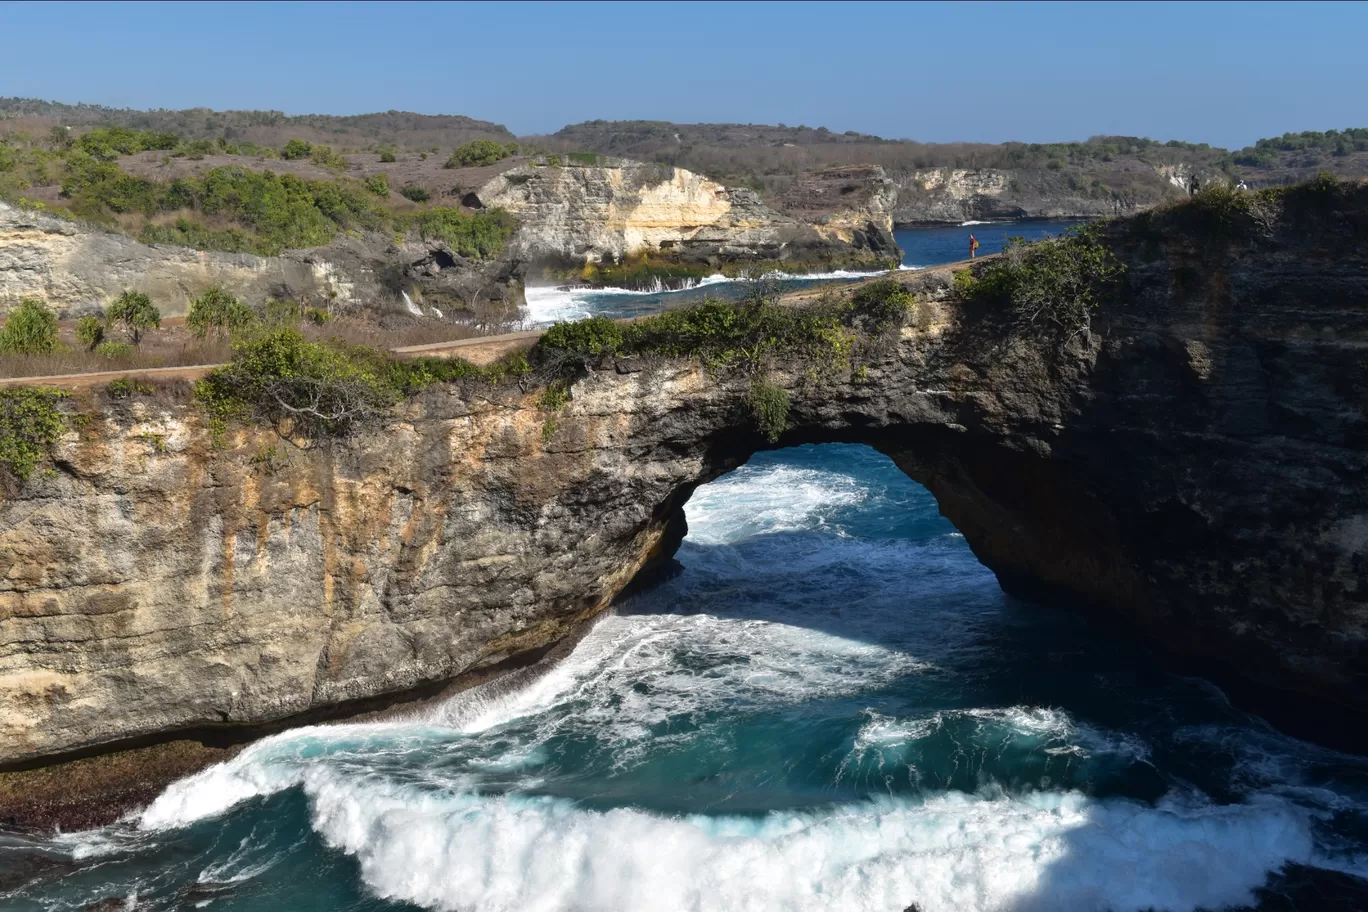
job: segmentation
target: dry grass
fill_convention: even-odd
[[[160,329],[145,333],[139,346],[128,357],[110,358],[84,350],[74,339],[74,320],[59,323],[59,339],[70,350],[50,355],[0,355],[0,378],[31,377],[136,370],[224,363],[231,357],[231,340],[220,335],[198,340],[186,330],[182,318],[164,319]],[[345,344],[387,349],[467,339],[485,334],[469,324],[406,318],[388,318],[385,325],[365,316],[347,316],[334,319],[322,326],[303,324],[299,328],[310,339],[319,341],[336,340]],[[116,332],[112,337],[114,341],[124,341]]]

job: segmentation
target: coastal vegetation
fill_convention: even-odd
[[[4,325],[0,330],[0,354],[36,355],[53,353],[58,347],[58,327],[55,315],[43,302],[35,299],[25,299],[9,314]]]
[[[1120,275],[1124,268],[1104,242],[1098,225],[1078,227],[1059,237],[1027,243],[1020,237],[1009,238],[1002,256],[984,265],[977,273],[967,269],[955,274],[955,291],[964,300],[1008,309],[1023,331],[1055,337],[1064,344],[1089,331],[1092,314],[1099,305],[1101,289]]]
[[[485,166],[496,163],[517,153],[518,147],[516,143],[505,144],[485,139],[472,141],[456,148],[444,166],[448,169]]]
[[[56,390],[38,387],[15,387],[0,389],[0,466],[9,477],[21,483],[27,480],[37,466],[46,459],[65,428],[65,421],[57,404],[68,395]]]
[[[149,150],[167,150],[175,156],[191,157],[192,147],[172,134],[113,127],[88,131],[73,140],[64,127],[44,142],[0,138],[0,200],[92,222],[103,228],[128,233],[147,243],[270,256],[291,249],[325,246],[343,232],[375,231],[394,236],[416,231],[419,223],[442,222],[445,232],[465,239],[462,255],[479,258],[498,255],[511,218],[499,211],[463,213],[458,208],[427,204],[433,196],[427,187],[407,182],[399,194],[423,208],[390,207],[389,179],[383,172],[358,180],[345,177],[308,178],[292,173],[276,173],[260,164],[224,164],[170,178],[127,171],[118,159]],[[347,162],[329,146],[292,139],[279,150],[279,158],[288,162],[307,161],[320,168],[341,172]],[[208,151],[231,155],[234,147],[226,142]],[[29,194],[45,195],[47,202],[34,202]]]

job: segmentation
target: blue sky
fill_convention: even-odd
[[[1236,147],[1287,131],[1368,126],[1368,70],[1362,63],[1368,4],[1219,3],[1215,4],[778,3],[468,4],[68,4],[0,2],[0,94],[133,107],[264,108],[296,113],[357,113],[389,109],[462,114],[503,123],[519,135],[553,131],[565,124],[596,118],[803,124],[930,141],[1054,141],[1115,132]]]

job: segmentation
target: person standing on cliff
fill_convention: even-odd
[[[1199,178],[1194,174],[1191,179],[1190,184],[1190,196],[1195,196],[1200,191]]]
[[[976,257],[976,252],[979,246],[979,243],[971,232],[969,239],[969,250],[971,259]]]

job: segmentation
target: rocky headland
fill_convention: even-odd
[[[666,562],[684,533],[683,506],[694,488],[770,446],[819,441],[867,442],[924,485],[1008,592],[1067,599],[1086,617],[1136,632],[1206,674],[1245,685],[1255,704],[1330,740],[1350,740],[1368,711],[1364,650],[1368,637],[1368,492],[1363,347],[1368,341],[1368,188],[1294,192],[1274,206],[1229,212],[1192,206],[1110,222],[1104,240],[1125,267],[1083,332],[1065,344],[1028,335],[997,309],[959,301],[949,269],[902,277],[917,299],[896,328],[869,344],[852,370],[818,379],[802,361],[773,363],[770,375],[791,400],[785,428],[773,443],[758,431],[746,402],[751,381],[687,358],[591,357],[569,386],[569,400],[552,416],[542,390],[517,384],[440,383],[408,401],[383,428],[302,450],[251,424],[217,432],[195,404],[171,395],[113,403],[93,397],[66,401],[69,419],[46,471],[8,487],[0,500],[0,762],[12,770],[157,743],[229,745],[280,725],[349,714],[420,696],[541,653],[607,607],[641,572]],[[35,792],[10,789],[0,818],[61,820],[53,809],[34,810]]]
[[[664,165],[610,159],[588,164],[548,164],[545,158],[501,173],[464,199],[469,206],[507,210],[521,222],[510,248],[527,263],[531,280],[573,279],[632,284],[650,280],[700,276],[719,271],[759,267],[799,272],[843,268],[879,268],[898,263],[900,253],[891,235],[892,221],[883,205],[867,205],[865,200],[805,219],[773,210],[748,188],[729,187],[689,171]]]

